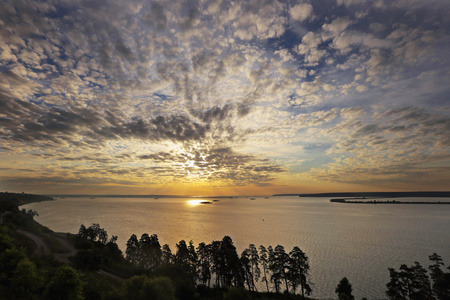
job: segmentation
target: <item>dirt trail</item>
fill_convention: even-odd
[[[126,280],[122,278],[110,273],[103,270],[99,270],[98,272],[97,270],[97,273],[108,276],[109,277],[119,281],[119,282],[124,283],[125,281]]]
[[[77,250],[71,242],[66,238],[64,233],[54,233],[53,232],[52,237],[56,238],[59,242],[67,251],[66,253],[57,253],[56,256],[60,262],[70,263],[69,257],[76,255],[77,251]]]
[[[5,211],[5,212],[1,214],[0,219],[0,224],[3,224],[3,219],[5,215],[12,213],[11,211]]]
[[[19,229],[17,229],[18,232],[24,235],[33,240],[37,247],[36,248],[34,251],[34,254],[37,255],[47,255],[51,252],[50,251],[47,245],[41,237],[35,234]]]

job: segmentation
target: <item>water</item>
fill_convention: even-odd
[[[340,279],[345,276],[350,280],[356,298],[385,299],[386,284],[389,280],[388,267],[398,268],[402,264],[412,265],[416,260],[427,268],[429,255],[435,252],[442,256],[447,267],[450,263],[450,205],[373,205],[330,203],[328,198],[268,197],[222,199],[211,204],[194,204],[189,201],[193,198],[66,198],[55,201],[27,204],[24,208],[38,211],[37,221],[55,231],[77,233],[81,224],[87,226],[98,222],[110,235],[118,235],[118,246],[124,251],[126,242],[133,233],[139,237],[144,233],[157,234],[162,245],[167,243],[174,253],[176,243],[183,239],[187,241],[192,240],[196,246],[201,242],[209,243],[213,240],[220,240],[226,235],[231,237],[239,253],[250,244],[269,246],[283,245],[288,253],[295,246],[299,246],[310,259],[311,278],[315,286],[313,296],[317,298],[336,298],[334,291]],[[450,201],[448,198],[403,198],[402,201]]]

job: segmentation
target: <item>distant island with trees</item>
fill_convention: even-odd
[[[408,204],[418,205],[423,204],[444,204],[442,205],[450,204],[450,202],[444,201],[409,201],[387,200],[355,200],[358,199],[367,199],[365,198],[351,198],[347,199],[343,198],[333,198],[335,199],[330,199],[330,202],[338,203],[355,204]]]
[[[59,299],[82,300],[99,299],[106,300],[145,299],[166,300],[223,299],[227,300],[254,299],[308,299],[314,287],[309,277],[310,266],[307,255],[297,246],[288,252],[282,245],[258,247],[252,244],[239,255],[230,236],[207,244],[203,242],[195,246],[193,242],[179,241],[173,254],[168,244],[161,246],[157,235],[144,233],[140,238],[133,234],[127,242],[125,254],[118,248],[116,235],[111,236],[97,223],[87,227],[82,224],[77,234],[56,233],[34,221],[35,211],[19,209],[19,205],[32,202],[52,200],[52,197],[24,194],[0,193],[0,295],[6,299]],[[416,262],[410,266],[402,264],[399,269],[389,268],[390,281],[386,285],[385,295],[390,299],[450,299],[450,273],[437,253],[429,255],[431,263],[428,270]],[[353,299],[352,286],[348,278],[344,277],[337,284],[335,291],[337,299]]]

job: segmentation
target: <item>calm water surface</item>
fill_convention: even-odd
[[[330,203],[328,198],[270,197],[258,197],[252,198],[243,197],[231,199],[227,198],[211,204],[194,205],[189,201],[194,198],[67,198],[54,201],[29,204],[23,207],[38,211],[37,221],[55,231],[76,233],[82,223],[87,226],[98,222],[110,235],[118,235],[118,246],[124,251],[127,240],[133,233],[140,237],[142,233],[157,234],[162,245],[167,243],[174,253],[176,243],[183,239],[187,241],[192,240],[196,245],[222,239],[226,234],[231,237],[239,253],[250,244],[269,246],[283,245],[288,253],[295,246],[299,246],[310,258],[311,278],[315,286],[313,296],[319,298],[336,298],[334,290],[340,279],[345,276],[352,282],[355,298],[383,299],[389,277],[388,266],[398,269],[401,263],[411,265],[416,261],[428,268],[428,256],[434,252],[441,255],[447,267],[450,263],[450,205],[371,205]],[[402,201],[450,201],[448,198],[403,198]]]

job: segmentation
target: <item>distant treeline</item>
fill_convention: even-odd
[[[272,196],[288,196],[311,197],[335,197],[356,198],[360,198],[364,197],[369,198],[384,198],[388,197],[392,198],[405,197],[450,197],[450,191],[425,191],[421,192],[367,192],[345,193],[329,193],[307,194],[276,194]]]
[[[402,201],[390,200],[382,201],[378,200],[362,201],[355,200],[339,199],[330,199],[330,202],[338,203],[355,204],[412,204],[416,205],[421,204],[438,204],[450,205],[450,202],[434,201],[425,202],[423,201]],[[350,198],[353,199],[355,198]]]

